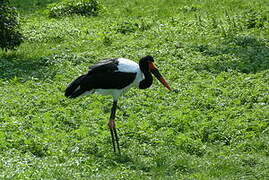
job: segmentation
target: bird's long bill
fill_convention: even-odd
[[[171,90],[170,86],[168,84],[161,74],[160,73],[154,64],[155,63],[150,63],[149,66],[150,70],[155,77],[168,89]]]

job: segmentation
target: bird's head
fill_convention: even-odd
[[[155,66],[153,57],[151,56],[146,56],[142,58],[139,63],[140,67],[145,71],[148,71],[154,75],[167,89],[171,90],[170,86],[168,84],[161,74],[160,73],[156,66]]]

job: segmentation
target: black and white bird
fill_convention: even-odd
[[[136,87],[140,89],[144,89],[148,88],[152,85],[153,81],[152,73],[167,89],[172,90],[168,84],[162,76],[154,64],[154,60],[152,56],[146,56],[141,58],[138,64],[135,62],[125,58],[119,58],[107,59],[103,60],[96,64],[90,67],[88,73],[80,76],[68,85],[65,91],[65,96],[69,98],[75,98],[81,95],[96,93],[106,95],[112,95],[113,99],[113,104],[110,117],[108,124],[111,132],[112,141],[114,152],[116,152],[115,141],[117,146],[118,152],[120,153],[119,143],[118,138],[117,132],[115,126],[115,117],[117,105],[117,102],[122,93],[131,87]]]

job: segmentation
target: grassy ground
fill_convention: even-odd
[[[0,179],[7,179],[269,179],[269,30],[269,3],[265,0],[214,0],[168,0],[138,0],[134,1],[116,0],[100,0],[104,7],[101,14],[96,17],[83,17],[75,16],[56,19],[49,18],[47,7],[53,0],[13,0],[20,13],[22,31],[26,39],[16,52],[0,52]],[[112,98],[95,95],[73,100],[66,99],[63,95],[66,85],[78,75],[87,72],[88,66],[105,57],[125,57],[137,61],[144,55],[153,55],[157,65],[173,89],[179,92],[168,92],[156,80],[150,89],[144,90],[132,89],[119,100],[120,109],[117,113],[117,122],[122,150],[122,156],[113,155],[107,124]]]

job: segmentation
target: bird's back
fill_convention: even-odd
[[[139,65],[135,62],[125,58],[118,58],[118,71],[123,72],[125,72],[136,73],[140,71]]]
[[[118,69],[117,67],[119,63],[118,59],[117,58],[114,58],[110,59],[105,59],[89,67],[89,71],[88,74],[96,73],[101,72],[99,73],[106,72],[112,72],[117,70]]]

